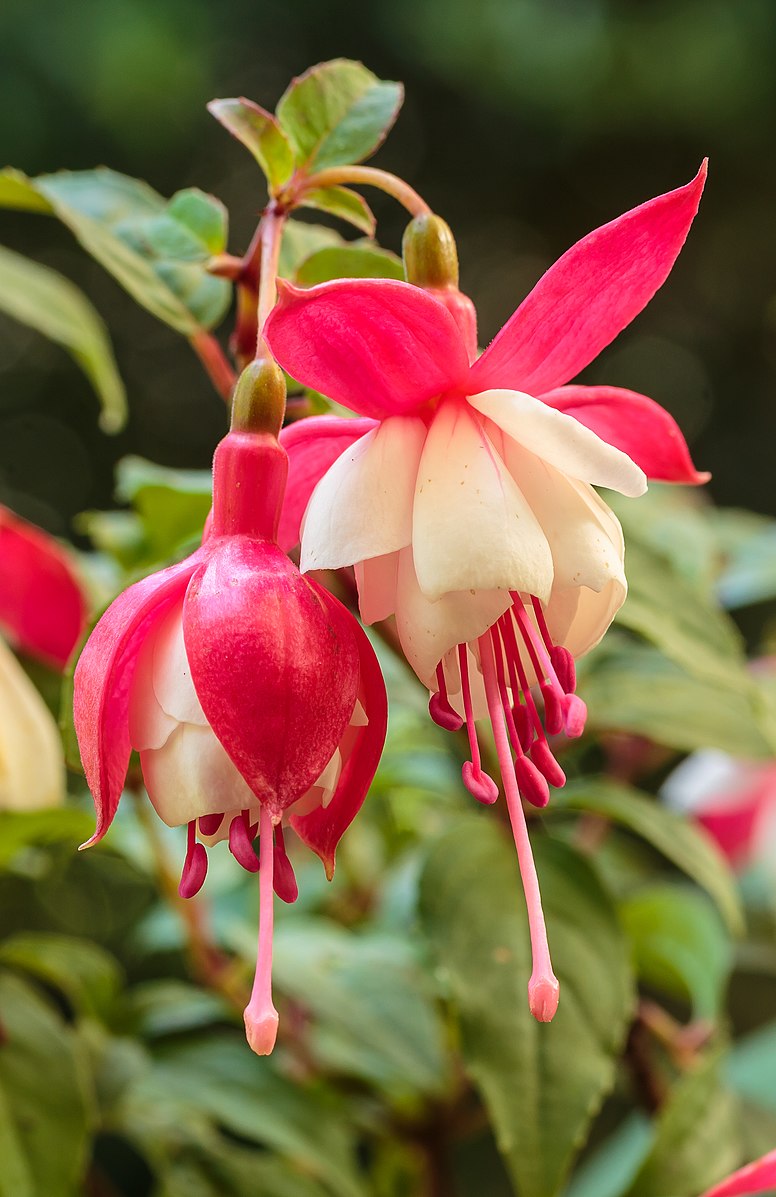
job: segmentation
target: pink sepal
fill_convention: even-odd
[[[766,1191],[776,1187],[776,1149],[759,1159],[739,1170],[712,1188],[704,1192],[700,1197],[744,1197]]]
[[[184,642],[196,692],[210,726],[248,785],[275,819],[314,783],[338,746],[354,708],[358,684],[358,653],[353,631],[355,620],[342,608],[333,611],[321,598],[321,588],[303,577],[276,544],[240,536],[209,539],[207,562],[194,574],[187,591],[183,609]]]
[[[359,414],[379,419],[412,411],[425,402],[451,389],[466,390],[469,362],[461,332],[446,307],[426,291],[396,280],[376,279],[335,280],[302,290],[280,281],[278,304],[270,315],[263,332],[277,361],[298,381],[321,392]]]
[[[356,623],[354,630],[357,640],[360,675],[359,698],[368,719],[367,725],[347,728],[345,741],[340,747],[343,757],[343,766],[337,787],[327,808],[320,807],[303,816],[291,816],[290,823],[303,842],[320,856],[329,881],[334,873],[336,848],[342,836],[361,808],[375,774],[385,741],[387,725],[387,696],[381,670],[373,649],[363,629]],[[341,606],[336,599],[322,590],[320,595],[330,608]]]
[[[83,591],[69,557],[55,539],[5,508],[0,507],[0,626],[20,650],[58,669],[64,668],[83,631],[86,620],[86,603]]]
[[[289,474],[277,538],[281,548],[288,551],[299,542],[301,522],[313,491],[323,475],[340,455],[352,444],[377,425],[377,421],[367,418],[348,419],[334,416],[305,417],[281,430],[279,440],[289,457]]]
[[[83,847],[88,847],[102,838],[113,820],[124,784],[131,751],[128,727],[129,696],[139,648],[155,624],[164,617],[170,606],[180,598],[197,566],[205,559],[203,550],[199,550],[184,561],[135,583],[115,599],[98,622],[81,653],[74,675],[74,720],[84,771],[95,802],[97,825],[94,835]]]
[[[695,470],[687,444],[674,418],[656,402],[643,394],[617,387],[572,385],[559,388],[539,396],[549,406],[574,417],[608,443],[625,452],[645,473],[650,480],[700,485],[708,481],[711,474]]]
[[[547,271],[472,368],[472,394],[491,389],[513,389],[536,395],[564,384],[585,367],[639,314],[668,276],[697,211],[708,168],[705,160],[696,178],[687,185],[646,202],[596,230],[575,244]]]

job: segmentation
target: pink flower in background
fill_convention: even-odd
[[[737,1171],[727,1178],[702,1194],[701,1197],[745,1197],[771,1190],[776,1186],[776,1149],[752,1163]]]
[[[188,826],[188,848],[179,891],[186,898],[202,886],[207,869],[207,844],[225,837],[236,860],[250,872],[260,871],[261,906],[258,961],[253,995],[244,1015],[249,1043],[260,1055],[272,1051],[278,1023],[271,996],[272,893],[293,902],[297,887],[284,845],[283,824],[288,824],[321,858],[331,877],[337,843],[361,806],[379,760],[386,731],[386,697],[380,669],[367,639],[352,615],[317,583],[304,579],[274,541],[287,473],[287,457],[272,434],[233,429],[215,451],[213,523],[205,544],[189,558],[134,585],[117,598],[95,628],[79,660],[75,677],[75,721],[84,767],[97,807],[97,828],[91,844],[103,837],[117,809],[132,749],[138,750],[149,797],[165,823]],[[252,847],[257,831],[260,835],[260,859]]]
[[[549,747],[546,733],[582,734],[586,709],[575,693],[574,659],[598,643],[626,596],[621,526],[592,488],[601,485],[635,497],[646,489],[646,477],[691,483],[703,481],[671,416],[650,399],[618,388],[566,386],[640,311],[665,280],[688,233],[705,181],[705,163],[694,181],[635,209],[582,239],[549,270],[478,359],[475,322],[464,297],[386,280],[343,280],[301,291],[286,284],[264,330],[275,357],[293,377],[359,414],[356,420],[324,417],[302,421],[282,434],[291,459],[290,499],[280,541],[290,547],[301,536],[302,570],[355,566],[362,618],[369,624],[393,614],[406,659],[432,693],[430,711],[438,723],[452,729],[466,723],[472,755],[462,774],[471,794],[485,803],[497,799],[497,785],[482,769],[474,721],[484,714],[491,720],[527,898],[535,964],[528,997],[537,1018],[552,1018],[559,990],[550,966],[538,889],[520,796],[541,807],[564,776]],[[531,687],[537,681],[544,701],[542,719]]]

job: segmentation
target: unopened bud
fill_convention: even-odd
[[[457,287],[459,276],[457,248],[451,229],[445,221],[431,212],[414,218],[405,230],[402,249],[407,281],[419,287],[434,289]]]
[[[285,409],[286,393],[285,379],[282,370],[270,356],[255,359],[242,371],[237,382],[232,402],[231,427],[233,431],[268,433],[277,437],[282,426]]]

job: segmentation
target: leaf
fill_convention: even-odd
[[[404,280],[404,272],[401,260],[398,256],[374,245],[342,245],[318,250],[303,261],[297,269],[295,281],[298,285],[307,287],[338,278],[388,278]]]
[[[118,462],[116,493],[118,499],[131,503],[141,518],[146,538],[146,560],[153,562],[170,559],[182,543],[201,538],[203,527],[212,504],[212,476],[210,471],[176,470],[160,466],[139,457],[129,456]]]
[[[621,1197],[642,1163],[652,1143],[652,1126],[648,1119],[638,1112],[625,1119],[615,1132],[587,1156],[564,1192],[563,1197]]]
[[[415,1092],[440,1095],[450,1082],[441,1023],[434,1005],[434,997],[409,945],[400,936],[350,933],[325,919],[304,919],[281,925],[276,933],[272,972],[278,991],[289,995],[314,1017],[308,1032],[312,1054],[328,1069],[365,1080],[384,1089],[402,1094]]]
[[[9,1156],[4,1153],[0,1176],[0,1194],[4,1197],[74,1197],[87,1163],[92,1112],[80,1046],[74,1034],[31,987],[10,974],[0,974],[0,1022],[3,1028],[0,1049],[0,1105],[11,1118],[3,1133]]]
[[[318,171],[344,164],[356,163],[370,156],[382,142],[397,117],[403,98],[403,87],[398,83],[381,81],[361,63],[344,59],[338,59],[315,66],[293,81],[277,105],[277,116],[296,153],[298,167]]]
[[[69,807],[56,809],[26,812],[0,811],[0,867],[7,865],[22,850],[28,846],[61,842],[75,846],[89,838],[93,830],[93,818],[85,812]]]
[[[653,1145],[625,1197],[695,1197],[707,1187],[735,1168],[739,1162],[737,1107],[735,1100],[720,1080],[720,1052],[711,1052],[683,1077],[674,1088],[657,1121]]]
[[[121,970],[115,958],[96,944],[84,939],[43,931],[31,931],[12,936],[0,944],[0,963],[28,973],[57,989],[64,995],[73,1009],[80,1014],[104,1016],[109,1010],[119,990],[121,982]]]
[[[763,698],[754,687],[750,695],[745,695],[734,685],[729,691],[721,685],[711,686],[684,671],[653,648],[623,641],[610,634],[607,641],[580,664],[580,693],[588,705],[591,727],[600,730],[621,730],[633,732],[680,751],[690,751],[702,747],[715,747],[739,757],[766,758],[773,756],[776,734]]]
[[[348,222],[369,236],[374,236],[376,224],[374,215],[363,197],[346,187],[333,186],[306,192],[301,206],[323,211],[331,215]]]
[[[685,886],[656,883],[640,888],[621,902],[619,907],[622,924],[633,946],[635,966],[640,979],[648,986],[672,997],[691,1000],[693,1018],[717,1021],[722,1015],[727,984],[732,964],[732,947],[718,916],[706,897]]]
[[[132,1027],[141,1037],[152,1039],[199,1028],[223,1021],[228,1018],[230,1011],[224,999],[218,995],[183,981],[167,979],[147,981],[133,987],[127,996],[126,1007]]]
[[[193,188],[177,193],[168,203],[145,183],[105,168],[78,172],[65,171],[30,179],[16,171],[0,173],[0,202],[8,206],[53,212],[69,227],[84,248],[149,312],[189,338],[219,323],[230,302],[230,284],[207,273],[206,261],[226,247],[227,213],[219,201]],[[44,200],[48,207],[35,206],[36,200]]]
[[[279,259],[278,272],[280,277],[290,279],[294,277],[299,266],[314,253],[325,248],[340,247],[345,244],[342,237],[334,230],[325,226],[309,224],[301,221],[289,219],[284,226]]]
[[[722,510],[714,512],[714,521],[722,550],[726,558],[724,568],[717,584],[718,598],[726,608],[733,610],[776,597],[776,522],[748,511]]]
[[[102,404],[101,426],[105,432],[117,432],[126,421],[126,395],[115,361],[108,333],[99,315],[83,293],[70,281],[51,269],[0,246],[0,309],[8,315],[48,337],[68,350],[87,376]]]
[[[772,1022],[740,1039],[734,1046],[727,1063],[726,1075],[732,1089],[751,1102],[776,1113],[776,1088],[773,1083],[776,1072],[776,1022]]]
[[[294,152],[290,142],[275,117],[250,100],[242,98],[214,99],[206,106],[211,114],[236,138],[250,151],[266,176],[270,192],[275,194],[290,180],[294,167]]]
[[[662,805],[656,800],[624,785],[604,778],[569,782],[567,786],[553,794],[551,810],[576,810],[593,812],[619,823],[645,840],[668,860],[704,889],[715,902],[727,925],[734,934],[741,934],[744,926],[740,899],[733,875],[725,859],[712,839],[693,823]]]
[[[563,844],[548,837],[533,837],[554,963],[561,982],[560,1006],[552,1024],[538,1024],[528,1010],[526,989],[531,968],[527,921],[514,852],[501,829],[492,820],[469,818],[459,821],[432,849],[421,882],[421,915],[425,933],[449,984],[451,999],[461,1024],[461,1046],[466,1068],[485,1099],[502,1153],[521,1197],[551,1197],[559,1191],[589,1124],[614,1081],[616,1064],[634,1004],[627,947],[610,900],[587,862]]]

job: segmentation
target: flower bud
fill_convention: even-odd
[[[429,213],[413,219],[405,231],[403,239],[403,256],[407,282],[428,289],[457,288],[459,275],[457,248],[451,229],[445,221],[436,215]]]
[[[242,371],[237,382],[232,402],[231,425],[232,431],[260,433],[268,433],[277,438],[282,426],[285,409],[286,393],[285,379],[282,370],[268,354],[253,361]]]

